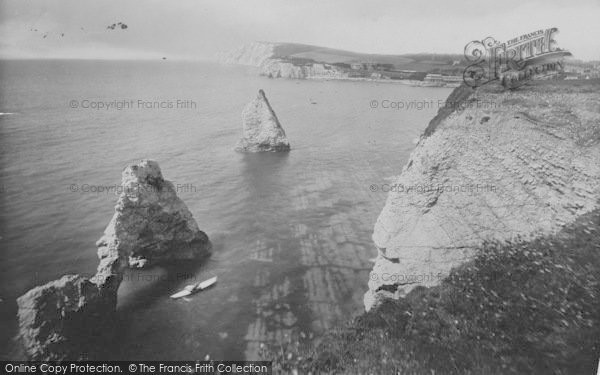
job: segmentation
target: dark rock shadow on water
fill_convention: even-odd
[[[242,188],[247,192],[252,199],[251,207],[255,210],[257,202],[265,201],[269,204],[273,204],[279,201],[288,194],[288,177],[290,172],[289,167],[289,152],[265,152],[261,153],[248,153],[243,155],[241,171],[243,184]]]
[[[267,172],[280,170],[285,167],[289,160],[290,152],[259,152],[255,153],[246,153],[242,154],[243,169],[244,173],[250,173],[260,171]]]
[[[202,269],[208,267],[212,260],[211,256],[199,259],[174,261],[166,264],[145,269],[131,269],[127,270],[118,292],[116,329],[119,337],[129,338],[133,321],[140,318],[138,313],[146,311],[157,303],[163,302],[168,299],[170,295],[182,289],[189,284],[198,283],[215,275],[202,273]],[[128,339],[122,340],[116,339],[113,348],[105,355],[109,359],[115,359],[120,358],[123,352],[122,345],[128,345]],[[213,243],[213,253],[222,251],[222,243]]]
[[[128,270],[124,276],[124,280],[119,289],[119,298],[117,310],[123,315],[128,315],[138,310],[144,309],[152,305],[158,299],[170,296],[178,287],[182,288],[188,284],[196,283],[201,281],[196,275],[208,259],[207,257],[203,260],[187,261],[179,261],[164,265],[141,270]]]
[[[17,316],[18,308],[15,298],[5,299],[0,303],[0,360],[24,359],[25,354],[21,346],[16,342],[15,338],[18,333],[18,320]]]
[[[260,349],[262,344],[280,345],[293,331],[308,332],[314,318],[308,302],[304,280],[307,267],[301,263],[302,239],[296,236],[297,227],[306,225],[304,214],[298,212],[292,203],[297,198],[300,190],[298,184],[304,182],[304,175],[298,176],[297,165],[292,162],[293,155],[287,153],[267,153],[245,154],[241,160],[242,186],[248,197],[239,208],[240,220],[237,224],[243,230],[246,244],[245,253],[250,255],[237,273],[251,282],[244,286],[244,291],[241,302],[245,309],[236,311],[235,320],[241,328],[229,331],[229,337],[235,344],[233,348],[239,358],[250,360],[260,359]]]

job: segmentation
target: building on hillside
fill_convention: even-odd
[[[398,77],[405,79],[412,78],[417,72],[413,70],[400,70],[394,72],[397,73]]]
[[[460,83],[463,81],[463,77],[461,76],[442,76],[442,81],[446,83]]]
[[[424,81],[427,82],[435,83],[439,83],[443,82],[443,79],[441,74],[438,74],[430,73],[425,76]]]

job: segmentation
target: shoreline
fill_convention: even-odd
[[[312,77],[298,78],[278,77],[276,78],[267,76],[262,73],[258,75],[271,79],[284,79],[300,81],[304,80],[321,81],[340,81],[363,82],[375,83],[396,84],[413,87],[425,87],[448,88],[455,88],[460,87],[462,83],[450,83],[438,84],[415,80],[400,80],[386,79],[350,77],[343,78],[333,77]]]

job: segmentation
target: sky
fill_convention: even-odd
[[[504,0],[500,1],[476,0],[457,1],[433,0],[232,0],[0,0],[0,58],[154,59],[158,58],[204,60],[214,59],[217,53],[228,51],[252,41],[290,42],[310,44],[365,53],[394,54],[429,52],[462,54],[466,43],[491,36],[502,42],[539,29],[558,27],[556,38],[559,47],[569,50],[577,59],[600,61],[600,0],[548,0],[542,1]],[[125,23],[129,28],[108,30],[107,26],[119,22]]]

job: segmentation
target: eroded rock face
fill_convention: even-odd
[[[97,243],[100,262],[95,275],[89,279],[78,275],[68,275],[33,289],[17,299],[19,324],[19,335],[30,360],[96,359],[102,356],[103,349],[114,335],[117,291],[127,267],[143,267],[175,260],[201,258],[210,255],[211,244],[206,234],[200,230],[185,204],[178,198],[173,184],[163,179],[159,166],[155,161],[145,160],[138,164],[127,167],[122,174],[122,192],[115,207],[115,214],[106,229],[104,235]]]
[[[175,260],[194,259],[210,255],[211,244],[206,234],[200,230],[190,211],[181,199],[177,196],[175,187],[171,182],[164,180],[158,165],[155,161],[144,161],[137,165],[130,166],[123,171],[122,178],[123,193],[121,194],[115,207],[115,214],[105,230],[104,235],[96,244],[101,262],[98,272],[102,272],[104,260],[108,258],[108,263],[121,254],[127,254],[129,267],[143,267]]]
[[[103,292],[96,284],[85,278],[78,275],[66,275],[59,279],[37,287],[29,291],[18,299],[19,310],[18,314],[21,338],[30,360],[60,360],[69,359],[84,360],[101,352],[114,333],[114,316],[116,301],[116,294]]]
[[[260,90],[255,100],[248,104],[243,111],[242,115],[243,127],[243,135],[236,147],[236,151],[243,152],[277,152],[290,150],[290,145],[285,133],[267,99],[263,90]]]
[[[449,99],[460,99],[440,111],[438,117],[433,120],[413,152],[375,225],[373,239],[379,251],[369,282],[369,290],[365,295],[364,301],[367,311],[382,298],[400,298],[416,286],[432,286],[448,275],[452,268],[469,260],[483,241],[493,239],[502,241],[517,237],[528,238],[557,232],[561,227],[598,207],[600,192],[600,84],[574,85],[547,83],[509,92],[491,87],[473,92],[463,87],[456,90]]]

